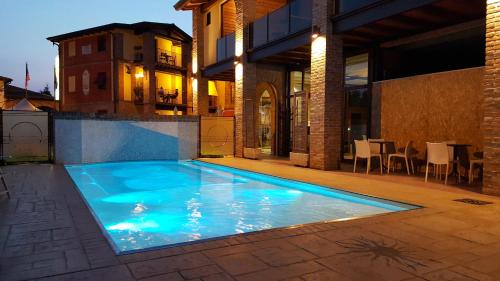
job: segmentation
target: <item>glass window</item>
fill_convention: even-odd
[[[100,52],[105,52],[106,50],[106,36],[102,35],[104,36],[99,36],[98,38],[98,42],[97,51]]]
[[[346,59],[345,83],[345,87],[354,86],[368,85],[368,54],[362,54],[356,56],[350,57]]]

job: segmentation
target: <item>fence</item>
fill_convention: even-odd
[[[51,117],[48,112],[14,111],[0,111],[1,127],[0,131],[2,135],[1,156],[3,162],[32,162],[51,161],[52,159],[51,123]]]
[[[234,155],[234,117],[201,117],[200,124],[200,156],[225,156]]]

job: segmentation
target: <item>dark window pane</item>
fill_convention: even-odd
[[[106,51],[106,36],[99,36],[98,39],[98,43],[97,50],[98,52],[102,52]]]
[[[98,89],[105,90],[106,88],[107,81],[106,72],[99,72],[97,76],[96,82]]]

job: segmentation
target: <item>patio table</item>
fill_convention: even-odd
[[[376,143],[380,145],[380,153],[382,157],[382,159],[384,159],[384,155],[388,153],[384,150],[384,147],[387,147],[388,144],[394,144],[394,141],[389,141],[383,140],[385,141],[377,140],[371,140],[370,143]],[[384,161],[381,162],[383,169],[387,169],[387,168],[384,163]]]
[[[456,182],[460,184],[460,177],[461,177],[459,172],[460,158],[460,152],[466,151],[467,147],[473,146],[470,144],[458,144],[448,143],[447,146],[453,148],[453,168],[451,174],[451,175],[456,177]]]

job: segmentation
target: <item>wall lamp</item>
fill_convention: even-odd
[[[234,65],[237,65],[241,63],[241,56],[235,56],[234,61]]]
[[[321,31],[319,26],[315,25],[313,26],[312,27],[312,31],[311,35],[312,39],[315,39],[319,37],[320,33],[320,31]]]

